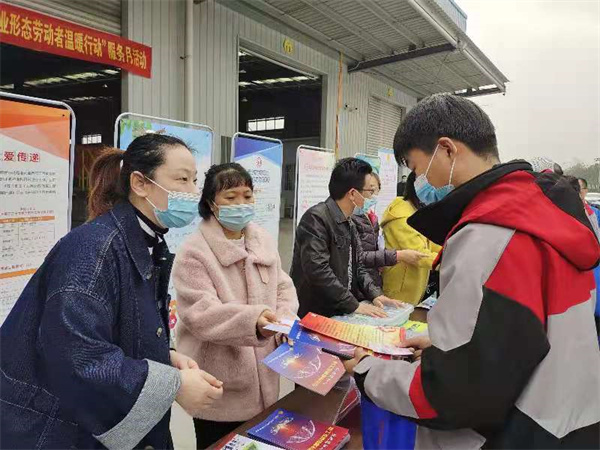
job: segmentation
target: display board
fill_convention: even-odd
[[[378,202],[375,211],[378,217],[381,219],[385,210],[397,196],[397,188],[399,168],[392,149],[380,148],[378,152],[380,163],[379,175],[381,182],[381,189],[378,198]]]
[[[279,230],[281,195],[282,165],[283,159],[283,145],[280,140],[244,133],[236,133],[232,140],[232,161],[238,163],[246,169],[253,179],[255,202],[255,214],[254,222],[268,231],[277,245],[279,238]]]
[[[205,175],[212,163],[213,131],[208,126],[204,125],[130,113],[123,113],[117,119],[115,125],[115,147],[125,150],[130,143],[137,137],[147,133],[157,133],[171,135],[183,140],[193,151],[195,156],[198,175],[197,180],[197,185],[201,190],[204,184]],[[176,253],[181,245],[187,237],[196,230],[201,219],[199,217],[187,227],[170,229],[165,238],[171,252]],[[176,294],[171,280],[169,287],[169,292],[172,297],[170,324],[172,329],[176,321]]]
[[[300,221],[303,215],[308,209],[317,204],[326,200],[329,196],[329,189],[328,187],[332,172],[336,162],[334,151],[330,149],[307,146],[302,145],[298,147],[296,157],[296,174],[295,213],[294,225],[296,226]]]
[[[4,93],[0,93],[0,269],[0,324],[4,321],[25,286],[56,242],[70,231],[73,159],[75,128],[75,117],[71,108],[65,103]]]

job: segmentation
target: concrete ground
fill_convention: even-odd
[[[196,449],[195,435],[192,418],[176,403],[172,408],[171,429],[175,450],[192,450]],[[283,270],[288,274],[291,265],[293,246],[293,219],[281,219],[280,223],[279,246],[279,251],[282,262]],[[280,385],[280,398],[291,392],[294,388],[294,384],[286,379],[282,378]]]

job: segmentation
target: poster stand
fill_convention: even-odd
[[[71,228],[76,118],[70,106],[63,102],[9,93],[0,92],[0,107],[2,111],[0,130],[0,156],[2,163],[0,174],[0,229],[3,239],[0,258],[0,324],[4,321],[29,280],[37,270],[51,249]]]
[[[74,157],[76,138],[76,117],[74,111],[67,103],[59,101],[9,93],[0,91],[0,98],[5,98],[28,103],[47,105],[59,107],[66,109],[70,114],[70,149],[69,164],[70,168],[69,181],[69,188],[68,215],[67,219],[68,225],[68,232],[71,228],[72,208],[73,185],[74,173]]]
[[[326,184],[328,184],[335,161],[335,153],[333,149],[305,145],[301,145],[297,147],[296,156],[295,190],[294,197],[293,224],[293,242],[295,242],[295,238],[296,228],[301,217],[299,215],[299,188],[301,180],[301,174],[300,170],[301,164],[300,158],[301,154],[308,152],[315,152],[314,155],[327,154],[331,156],[330,161],[325,162],[330,165],[331,170],[327,174]],[[320,200],[321,201],[326,201],[327,196]],[[309,207],[317,203],[312,202]]]
[[[198,173],[197,184],[200,191],[203,187],[205,174],[212,165],[213,143],[213,130],[205,125],[127,112],[119,115],[115,121],[114,142],[116,147],[125,150],[133,139],[146,133],[162,133],[177,137],[193,149]],[[181,228],[171,229],[165,238],[171,252],[176,253],[187,237],[197,229],[201,220],[198,216],[189,226]],[[173,299],[170,305],[169,327],[173,329],[177,321],[176,310],[176,293],[173,286],[172,280],[169,282],[169,293]],[[170,339],[174,339],[173,333]]]
[[[283,144],[281,140],[268,137],[240,132],[236,132],[232,138],[231,161],[238,163],[244,167],[252,176],[255,192],[255,209],[256,213],[254,222],[261,226],[269,232],[278,246],[279,238],[282,170],[283,158]]]

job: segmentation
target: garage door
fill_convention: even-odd
[[[376,97],[371,97],[369,100],[367,122],[367,153],[377,156],[379,148],[393,148],[393,142],[395,134],[401,122],[403,115],[403,109],[396,105],[385,101]]]

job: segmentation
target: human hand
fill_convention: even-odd
[[[265,310],[259,317],[257,321],[256,327],[258,332],[262,337],[267,338],[274,336],[277,332],[269,330],[265,330],[264,327],[271,324],[275,324],[279,322],[277,315],[273,312],[269,310]]]
[[[411,338],[403,340],[399,345],[400,347],[405,348],[410,348],[414,349],[413,360],[420,360],[423,350],[431,346],[432,344],[430,339],[428,335],[422,335]]]
[[[183,354],[173,350],[170,350],[170,358],[172,366],[180,370],[189,369],[199,369],[197,362],[191,358]]]
[[[372,305],[367,303],[360,303],[358,307],[355,311],[355,313],[366,315],[372,317],[379,318],[383,318],[388,317],[384,310],[377,306]]]
[[[211,375],[199,369],[185,369],[180,371],[181,377],[181,385],[176,397],[177,403],[189,414],[193,417],[198,416],[201,411],[210,408],[214,402],[220,399],[223,394],[223,383]]]
[[[350,360],[343,361],[343,363],[347,372],[352,375],[356,366],[358,365],[363,358],[369,355],[363,348],[357,347],[354,354],[354,358]]]
[[[385,306],[390,306],[395,308],[399,308],[400,307],[402,302],[395,300],[383,295],[381,295],[373,300],[373,305],[378,306],[376,307],[382,308]]]
[[[408,249],[406,250],[401,250],[397,251],[397,259],[398,263],[403,262],[410,265],[414,266],[418,265],[419,261],[423,258],[430,255],[413,250]]]

